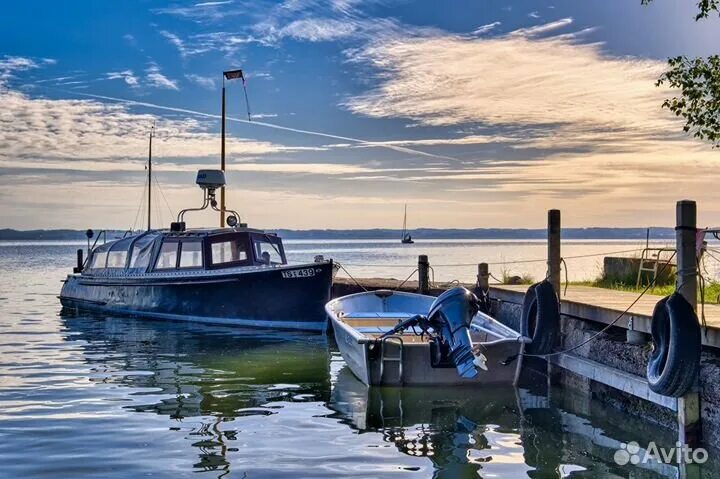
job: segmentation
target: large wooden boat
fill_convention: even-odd
[[[183,210],[169,230],[150,230],[91,247],[86,262],[81,262],[65,280],[59,297],[63,306],[152,318],[324,332],[328,323],[323,306],[330,298],[333,269],[332,261],[319,259],[312,263],[289,265],[281,238],[276,235],[238,223],[236,216],[229,216],[228,228],[206,229],[186,229],[183,216],[188,210]],[[200,170],[197,182],[206,192],[202,209],[210,205],[215,209],[214,190],[225,184],[222,171]]]

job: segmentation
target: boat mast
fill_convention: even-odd
[[[154,130],[155,126],[153,122],[149,135],[148,168],[147,166],[148,174],[148,200],[147,223],[147,230],[149,231],[151,228],[151,201],[152,197],[151,193],[152,189],[152,142],[154,135]]]
[[[221,170],[225,173],[226,165],[225,153],[226,141],[226,92],[225,81],[226,75],[224,71],[222,81],[222,104],[221,108],[222,112],[221,129]],[[225,227],[225,222],[224,218],[225,214],[225,204],[226,200],[224,184],[221,188],[220,215],[220,228]]]
[[[402,239],[404,239],[406,235],[406,230],[407,212],[407,204],[405,204],[405,208],[403,226]]]
[[[226,162],[225,158],[226,154],[226,91],[225,80],[241,79],[245,93],[245,98],[248,110],[248,122],[251,119],[247,94],[245,87],[245,78],[242,69],[223,71],[222,82],[221,133],[221,170],[225,173],[226,166]],[[223,228],[226,223],[225,215],[226,209],[226,203],[225,186],[222,186],[220,192],[220,227]]]

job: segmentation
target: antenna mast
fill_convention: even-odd
[[[147,230],[149,231],[151,228],[151,201],[152,197],[151,193],[152,189],[152,142],[154,135],[155,124],[154,121],[149,134],[148,168],[147,166],[148,174],[148,200],[147,223]]]

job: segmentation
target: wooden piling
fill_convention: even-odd
[[[682,200],[677,202],[676,209],[676,225],[677,273],[676,290],[697,310],[697,252],[696,248],[697,218],[696,202],[691,200]],[[678,439],[681,444],[686,444],[691,447],[698,447],[701,439],[700,405],[699,390],[699,385],[697,384],[692,390],[682,397],[678,398]]]
[[[428,257],[427,255],[419,255],[418,260],[418,292],[421,294],[429,294],[430,287],[429,286],[429,271],[430,267]]]
[[[553,286],[558,296],[560,292],[561,274],[561,214],[559,209],[548,210],[548,223],[547,238],[548,242],[547,267],[548,279]]]
[[[77,255],[76,261],[76,265],[73,269],[73,273],[78,273],[82,272],[84,263],[83,253],[84,253],[83,249],[77,249],[76,255]]]
[[[484,293],[487,293],[489,289],[489,265],[486,263],[479,263],[478,266],[477,283],[477,288]]]

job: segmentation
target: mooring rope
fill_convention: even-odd
[[[408,277],[404,280],[395,288],[394,287],[394,291],[398,291],[417,271],[418,273],[418,268],[417,268],[413,270]]]
[[[626,315],[630,310],[651,288],[655,286],[657,279],[667,267],[675,256],[677,252],[673,252],[671,256],[659,271],[656,277],[651,281],[634,301],[616,318],[595,334],[586,340],[575,346],[561,351],[545,354],[531,354],[523,353],[522,355],[526,357],[535,357],[546,358],[571,352],[578,349],[594,340],[607,331]]]
[[[636,249],[598,253],[579,255],[564,256],[562,260],[577,259],[611,255],[642,251],[642,248],[634,248]],[[397,264],[357,263],[346,262],[344,264],[351,266],[366,267],[391,268],[411,268],[417,265]],[[537,259],[525,259],[509,261],[492,262],[486,263],[490,266],[547,262],[547,258]],[[434,267],[466,267],[477,266],[478,263],[447,263],[443,264],[433,264]]]
[[[362,291],[368,292],[368,289],[366,288],[356,279],[354,277],[344,266],[344,265],[339,262],[335,262],[339,267],[341,269],[349,276],[349,278],[353,280],[357,286],[364,290]]]

